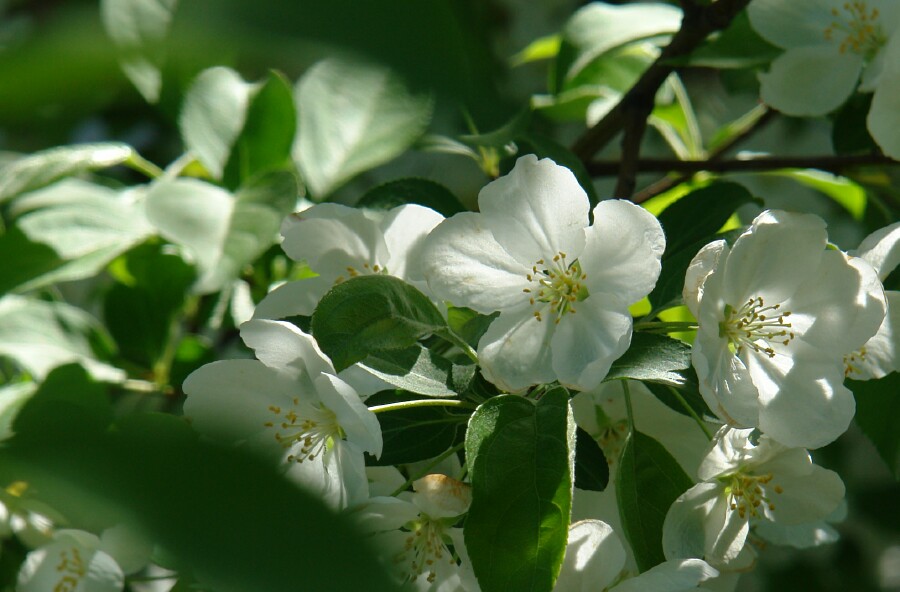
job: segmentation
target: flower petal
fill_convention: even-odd
[[[29,552],[18,573],[17,592],[45,592],[53,590],[88,590],[92,592],[120,592],[124,586],[124,574],[113,558],[98,549],[100,543],[96,536],[83,531],[69,530],[57,531],[52,542],[33,551]]]
[[[863,57],[851,51],[841,53],[836,45],[822,45],[791,48],[773,61],[769,73],[759,73],[761,97],[764,102],[787,115],[798,116],[821,116],[829,113],[844,103],[854,91],[863,66]]]
[[[758,425],[758,391],[743,361],[731,353],[726,341],[710,334],[702,325],[692,348],[692,363],[698,374],[700,391],[712,412],[727,423],[748,427]]]
[[[892,372],[900,372],[900,327],[900,292],[890,291],[885,293],[888,304],[888,310],[884,321],[876,334],[863,346],[865,353],[853,361],[852,368],[847,369],[848,377],[857,380],[864,380],[881,378]]]
[[[900,35],[894,34],[888,46],[883,50],[885,66],[879,78],[878,83],[867,118],[867,127],[873,138],[885,154],[894,159],[900,158],[900,95],[900,65],[896,62],[900,61]]]
[[[684,302],[695,318],[699,316],[699,302],[703,298],[705,281],[712,271],[717,268],[720,260],[724,261],[724,257],[727,257],[730,250],[724,240],[719,240],[710,243],[700,249],[691,262],[686,273],[683,294]]]
[[[849,252],[850,255],[860,257],[872,266],[882,281],[900,264],[900,222],[879,229],[868,236],[861,243],[858,248]]]
[[[555,590],[570,592],[589,592],[605,589],[616,580],[625,564],[626,552],[619,538],[607,523],[597,520],[583,520],[573,523],[569,528],[567,546],[564,559],[556,583]]]
[[[717,564],[729,562],[738,556],[744,545],[749,529],[748,520],[729,508],[723,485],[719,483],[699,483],[677,498],[668,511],[664,521],[662,542],[665,556],[668,560],[705,557],[709,561]]]
[[[770,42],[782,48],[790,48],[827,43],[824,32],[834,20],[831,9],[840,9],[845,0],[792,0],[788,2],[781,0],[755,0],[749,4],[747,11],[752,27],[763,37]]]
[[[322,276],[318,276],[300,280],[287,282],[277,287],[264,297],[256,307],[253,315],[253,319],[281,319],[296,315],[311,316],[320,300],[334,285],[334,279]]]
[[[755,534],[773,544],[798,548],[806,548],[838,542],[840,536],[835,528],[823,521],[791,525],[780,524],[765,520],[757,523],[754,528]]]
[[[510,173],[491,182],[481,190],[478,200],[480,210],[485,219],[484,223],[492,232],[497,241],[516,259],[529,267],[540,259],[553,256],[560,252],[566,253],[572,261],[578,257],[584,247],[583,229],[588,227],[589,199],[570,170],[547,159],[538,160],[534,155],[526,155],[519,158]]]
[[[614,592],[688,592],[696,589],[700,583],[719,575],[718,571],[701,559],[685,559],[676,561],[667,561],[657,565],[633,578],[628,579],[613,588]]]
[[[341,428],[346,434],[348,441],[353,443],[361,449],[377,457],[381,455],[383,444],[381,428],[376,417],[360,399],[355,390],[339,378],[330,374],[322,374],[314,378],[314,383],[320,399],[324,405],[334,413]]]
[[[312,379],[323,373],[335,373],[332,364],[319,348],[314,338],[288,322],[259,319],[248,321],[241,325],[240,332],[242,339],[255,353],[257,358],[265,365],[283,372],[295,379],[299,379],[304,373]]]
[[[585,283],[591,296],[601,294],[619,299],[626,307],[649,294],[655,285],[661,269],[660,260],[665,248],[665,238],[659,222],[654,216],[639,206],[625,200],[608,200],[600,203],[594,208],[594,224],[586,230],[586,246],[579,259],[583,271],[587,276]]]
[[[812,464],[812,470],[806,475],[797,477],[774,473],[774,477],[765,490],[769,501],[775,509],[765,508],[766,515],[773,521],[780,524],[791,525],[816,522],[823,519],[834,511],[844,498],[845,488],[841,478],[834,472]],[[779,493],[772,491],[775,485],[780,486]]]
[[[620,300],[592,294],[585,300],[575,305],[576,314],[567,313],[561,318],[550,343],[553,369],[558,379],[563,385],[579,390],[590,390],[598,386],[608,373],[611,364],[627,350],[631,342],[632,328],[632,316],[625,310],[619,310]]]
[[[436,227],[422,245],[421,260],[422,271],[432,291],[439,297],[450,301],[457,306],[465,306],[485,314],[515,307],[528,302],[523,291],[530,283],[526,277],[532,270],[511,256],[496,240],[486,226],[481,215],[474,213],[460,213],[446,220]]]
[[[430,208],[414,204],[407,204],[392,209],[385,216],[380,225],[382,230],[389,254],[388,271],[391,275],[410,281],[424,281],[420,269],[409,266],[410,257],[415,254],[422,242],[432,229],[444,220],[443,216]]]
[[[804,280],[814,275],[825,249],[827,238],[824,221],[816,215],[791,213],[777,210],[762,212],[753,222],[751,228],[737,239],[725,262],[725,274],[723,281],[725,302],[735,307],[739,307],[752,297],[764,296],[767,306],[779,303],[789,297]]]
[[[556,379],[552,364],[550,343],[556,326],[551,320],[540,321],[532,315],[532,309],[527,304],[515,309],[502,312],[491,324],[479,342],[477,351],[483,374],[486,379],[505,391],[515,392],[536,384],[550,382]]]

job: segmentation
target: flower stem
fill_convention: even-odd
[[[379,413],[421,407],[437,406],[452,407],[458,407],[473,410],[477,408],[474,404],[464,401],[452,399],[415,399],[417,400],[405,401],[373,406],[368,409],[375,414]]]
[[[413,482],[427,474],[429,470],[453,454],[454,454],[463,448],[466,443],[462,442],[447,450],[436,458],[421,470],[414,475],[411,475],[410,478],[389,495],[393,497],[406,490],[411,486]]]
[[[706,436],[708,440],[712,440],[712,435],[705,423],[691,406],[687,402],[678,390],[672,387],[668,387],[674,396],[686,411],[695,421]]]
[[[134,170],[143,174],[152,179],[159,178],[164,172],[157,166],[136,153],[134,153],[122,164],[124,164]]]
[[[699,325],[693,321],[647,321],[635,323],[634,327],[634,331],[652,332],[669,333],[696,330]]]

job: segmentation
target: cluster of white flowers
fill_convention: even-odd
[[[467,307],[481,314],[499,313],[476,345],[482,375],[504,392],[557,382],[582,394],[573,400],[577,422],[596,438],[613,466],[628,430],[619,382],[602,384],[613,362],[630,347],[633,323],[629,308],[652,291],[660,272],[665,239],[659,222],[645,210],[627,201],[605,200],[590,211],[588,198],[570,171],[550,161],[525,155],[507,175],[487,185],[478,196],[479,213],[462,213],[447,219],[424,207],[409,205],[378,214],[325,203],[290,217],[283,227],[285,251],[319,275],[276,287],[241,328],[241,337],[257,359],[218,361],[196,370],[184,383],[185,413],[199,432],[214,439],[253,448],[335,509],[352,516],[373,539],[388,569],[414,590],[478,590],[459,526],[469,508],[471,490],[458,466],[407,481],[395,468],[365,466],[364,452],[377,458],[384,447],[379,422],[366,404],[367,397],[384,386],[357,365],[338,373],[313,338],[282,318],[312,314],[320,298],[335,285],[361,274],[391,274],[416,286],[436,303]],[[585,511],[593,503],[576,490],[574,515],[557,590],[682,591],[717,582],[717,590],[733,585],[735,572],[752,564],[756,555],[748,541],[763,539],[802,546],[834,540],[834,530],[825,522],[839,515],[845,488],[837,474],[814,465],[806,448],[823,447],[845,431],[854,413],[854,399],[843,378],[879,377],[898,368],[895,294],[885,294],[880,280],[900,261],[900,225],[876,233],[850,255],[828,246],[824,223],[814,216],[767,210],[730,245],[720,240],[705,246],[693,260],[685,279],[684,300],[698,322],[692,351],[701,393],[713,415],[697,420],[713,437],[709,441],[691,420],[665,407],[637,381],[630,390],[640,428],[661,442],[697,482],[674,502],[666,517],[662,543],[667,561],[639,575],[632,555],[614,531],[620,527],[611,485],[602,495],[604,511]]]
[[[788,115],[805,116],[825,115],[841,106],[857,88],[863,93],[873,93],[872,103],[867,120],[868,131],[885,153],[893,158],[900,157],[900,33],[900,5],[894,0],[754,0],[747,6],[751,24],[762,37],[786,51],[774,61],[769,71],[760,75],[762,100]]]

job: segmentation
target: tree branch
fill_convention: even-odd
[[[791,168],[811,168],[833,173],[839,173],[851,167],[869,165],[900,165],[900,162],[879,154],[858,155],[776,156],[765,156],[731,159],[714,159],[694,161],[688,160],[653,158],[641,159],[636,163],[641,172],[676,172],[692,174],[703,171],[717,173],[763,171]],[[618,161],[594,161],[587,165],[588,172],[594,177],[618,175],[623,163]]]
[[[667,77],[675,69],[669,61],[689,54],[711,33],[726,28],[737,13],[747,5],[750,0],[719,0],[707,6],[700,6],[693,3],[683,3],[684,15],[680,29],[654,62],[614,108],[599,122],[583,134],[572,146],[573,151],[585,164],[626,126],[626,120],[641,117],[645,120],[652,109],[654,96]],[[640,126],[632,126],[633,134]],[[636,142],[633,137],[629,142]]]

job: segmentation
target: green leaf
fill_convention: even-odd
[[[576,434],[576,445],[574,475],[574,486],[579,489],[594,491],[602,491],[607,487],[609,480],[609,465],[603,452],[596,441],[589,433],[577,427]]]
[[[147,216],[165,238],[182,246],[194,260],[200,275],[194,290],[199,293],[211,293],[229,285],[240,273],[244,266],[252,262],[275,242],[283,217],[292,210],[296,202],[297,189],[294,177],[289,173],[277,173],[259,179],[253,186],[243,187],[234,195],[216,186],[194,179],[180,179],[161,181],[152,186],[146,198]]]
[[[336,285],[322,298],[313,314],[311,327],[313,335],[324,353],[330,357],[338,372],[371,355],[378,355],[382,352],[410,348],[421,338],[446,329],[445,321],[433,303],[421,292],[397,278],[384,275],[370,275],[356,277]]]
[[[105,29],[120,51],[120,62],[122,69],[144,98],[149,102],[154,103],[158,100],[162,82],[160,70],[165,58],[162,43],[166,38],[178,0],[101,0],[100,7]]]
[[[897,428],[897,418],[900,414],[900,373],[894,372],[881,379],[864,381],[847,380],[846,385],[854,394],[856,401],[856,410],[855,421],[866,435],[874,444],[880,455],[897,480],[900,480],[900,432]]]
[[[136,154],[133,148],[123,143],[109,142],[66,146],[53,148],[20,158],[0,168],[0,203],[22,193],[35,190],[50,184],[63,177],[74,175],[80,173],[109,167],[126,162]]]
[[[728,182],[716,182],[692,192],[672,203],[658,217],[666,234],[667,244],[662,259],[662,270],[658,281],[649,298],[654,307],[660,308],[680,300],[683,289],[685,273],[692,259],[700,249],[715,238],[715,234],[724,226],[736,209],[745,204],[758,201],[742,185]]]
[[[124,377],[122,372],[96,359],[93,343],[103,339],[102,329],[95,319],[80,309],[61,302],[48,302],[9,294],[0,299],[0,355],[8,357],[38,380],[43,380],[52,369],[58,366],[73,362],[82,363],[95,377],[109,380],[120,380]]]
[[[231,154],[225,169],[224,178],[227,186],[235,187],[261,174],[280,169],[294,168],[291,158],[291,150],[296,130],[296,113],[291,85],[284,76],[273,71],[252,98],[243,128],[232,149]]]
[[[38,386],[35,382],[19,382],[17,383],[11,383],[0,386],[0,441],[4,440],[13,434],[12,425],[20,410],[24,405],[37,390]]]
[[[745,11],[740,11],[726,29],[684,58],[670,61],[671,65],[727,69],[751,68],[765,66],[784,51],[770,44],[753,29]]]
[[[411,94],[390,70],[370,64],[330,58],[315,65],[301,78],[294,91],[298,115],[298,129],[292,155],[314,197],[322,198],[357,174],[393,159],[414,143],[424,132],[430,120],[432,107],[431,98]]]
[[[115,341],[122,356],[146,369],[154,369],[154,365],[162,356],[172,337],[173,323],[176,314],[184,304],[187,293],[195,278],[194,270],[177,255],[172,253],[165,253],[160,244],[142,246],[129,252],[120,263],[131,281],[127,283],[116,282],[106,294],[104,300],[104,317],[107,327]]]
[[[563,29],[562,41],[557,59],[555,89],[563,89],[567,81],[576,76],[595,59],[609,51],[631,42],[676,33],[681,26],[681,11],[671,6],[662,4],[640,3],[618,6],[597,2],[586,5],[574,13]]]
[[[66,435],[80,434],[83,430],[103,430],[113,421],[113,410],[105,386],[93,380],[82,367],[76,364],[67,364],[56,368],[49,373],[44,381],[21,409],[13,422],[13,431],[17,434],[17,438],[34,438],[46,441],[51,433],[53,441],[63,441]]]
[[[549,391],[536,403],[516,395],[501,395],[483,403],[471,418],[466,437],[466,457],[470,470],[473,491],[472,501],[464,527],[465,543],[481,588],[485,592],[524,590],[539,592],[552,590],[565,553],[571,506],[575,444],[575,425],[568,402],[569,396],[565,388],[558,387]]]
[[[431,180],[420,178],[405,178],[388,182],[369,190],[357,203],[358,207],[378,209],[390,209],[408,203],[418,204],[432,209],[447,217],[457,213],[466,211],[466,209],[452,192],[444,186]]]
[[[867,196],[864,188],[848,178],[813,169],[797,169],[771,172],[770,175],[787,177],[803,185],[818,191],[832,199],[840,205],[857,221],[863,221],[867,204]]]
[[[377,417],[380,424],[384,443],[382,455],[379,459],[367,456],[367,464],[371,465],[384,466],[418,462],[436,457],[458,442],[470,415],[451,411],[445,407],[430,406],[432,407],[419,407],[379,413]],[[385,391],[371,396],[365,402],[369,406],[416,400],[414,396],[406,393]]]
[[[235,592],[296,592],[299,580],[310,590],[362,590],[380,592],[396,590],[361,535],[345,516],[334,515],[319,500],[285,480],[273,467],[236,448],[220,448],[197,439],[181,417],[149,414],[127,417],[106,433],[82,425],[75,446],[71,438],[48,437],[47,430],[37,426],[7,444],[0,453],[0,478],[4,483],[21,479],[41,493],[41,499],[83,528],[103,528],[121,520],[174,557],[186,573],[193,573],[205,589]],[[297,525],[302,525],[303,536],[297,536]]]
[[[244,126],[250,101],[258,89],[258,85],[246,83],[237,72],[225,67],[213,67],[200,73],[187,92],[179,120],[179,127],[187,148],[194,153],[214,179],[220,179],[232,148]]]
[[[382,350],[368,356],[359,363],[370,372],[395,387],[417,394],[434,397],[450,397],[458,395],[453,386],[453,366],[450,361],[417,344],[403,349]]]
[[[662,335],[635,332],[629,349],[617,360],[612,365],[605,381],[620,379],[631,379],[669,384],[676,386],[680,386],[686,383],[686,378],[678,372],[691,367],[691,347],[684,342]]]
[[[647,387],[655,397],[671,409],[688,417],[693,417],[690,411],[686,410],[685,405],[699,418],[710,417],[715,417],[711,411],[700,393],[696,373],[692,367],[678,372],[684,378],[684,383],[678,387],[666,384],[651,382],[644,382]]]
[[[639,570],[643,572],[665,561],[661,542],[663,522],[671,504],[694,483],[664,447],[654,439],[638,431],[634,431],[626,439],[619,463],[616,479],[616,492],[623,529],[631,547]]]
[[[477,348],[478,342],[487,330],[491,323],[499,316],[499,312],[495,312],[489,315],[483,315],[469,308],[449,306],[448,308],[447,319],[450,329],[473,348]]]

